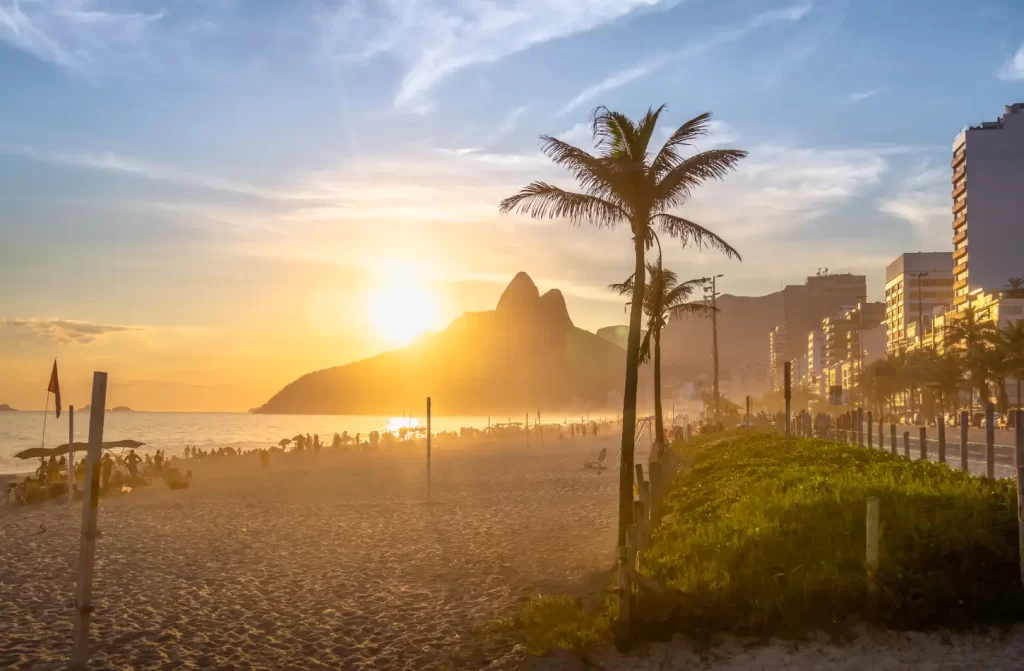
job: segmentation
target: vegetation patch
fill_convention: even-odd
[[[517,606],[508,617],[499,620],[491,625],[488,632],[492,637],[524,644],[530,654],[539,655],[555,649],[566,649],[582,655],[597,646],[611,641],[611,627],[615,617],[615,601],[610,584],[601,602],[587,606],[578,598],[560,595],[537,596]]]
[[[800,636],[812,630],[840,630],[851,623],[864,620],[899,630],[1006,623],[1024,617],[1024,597],[1018,561],[1015,482],[976,478],[934,463],[904,460],[886,452],[814,439],[795,439],[787,454],[784,439],[776,434],[737,431],[674,446],[685,462],[664,502],[666,516],[643,563],[642,571],[683,594],[685,606],[673,609],[669,628],[693,634],[727,632],[755,635]],[[876,599],[869,598],[866,559],[866,498],[877,497],[880,503],[880,548]]]

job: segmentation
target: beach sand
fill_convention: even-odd
[[[580,467],[604,446],[614,458],[618,439],[611,436],[533,444],[485,444],[434,449],[433,505],[427,505],[423,452],[362,454],[322,452],[319,458],[272,458],[271,469],[261,470],[255,458],[228,458],[218,464],[190,462],[195,478],[191,489],[172,492],[160,484],[101,501],[98,523],[103,535],[97,543],[91,668],[132,669],[214,668],[375,669],[480,668],[509,651],[491,649],[474,632],[521,598],[542,591],[589,592],[604,582],[614,559],[616,470],[597,475]],[[70,645],[82,505],[49,504],[0,510],[0,669],[64,669]]]

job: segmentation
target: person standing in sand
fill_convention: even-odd
[[[101,461],[101,486],[103,491],[107,491],[109,487],[113,465],[113,460],[110,454],[106,452]]]
[[[138,474],[137,469],[138,465],[142,460],[136,453],[133,448],[125,459],[125,463],[127,467],[130,476],[133,480],[137,478]]]

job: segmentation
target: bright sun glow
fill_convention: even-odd
[[[373,292],[370,306],[371,320],[377,332],[395,344],[403,345],[410,343],[423,332],[438,328],[440,320],[440,313],[437,300],[431,292],[419,286],[385,286]]]

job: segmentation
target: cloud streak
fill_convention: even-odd
[[[855,92],[848,95],[845,101],[852,104],[858,103],[876,96],[880,92],[877,88],[873,90],[871,90],[860,92]]]
[[[694,42],[684,48],[656,56],[611,74],[601,81],[584,89],[559,109],[555,116],[564,116],[601,95],[646,77],[657,71],[670,62],[681,60],[701,54],[723,45],[740,40],[760,28],[774,23],[799,21],[812,9],[810,2],[758,13],[740,26],[720,31],[705,39]]]
[[[491,63],[546,42],[586,32],[649,9],[674,5],[677,0],[564,0],[554,3],[543,0],[510,0],[506,2],[470,2],[448,3],[437,0],[380,0],[349,0],[324,21],[326,48],[345,62],[364,62],[386,54],[406,66],[394,95],[395,107],[416,110],[425,107],[424,98],[436,85],[460,71],[475,65]]]
[[[20,318],[0,320],[0,327],[17,330],[38,338],[60,344],[91,344],[109,334],[143,330],[139,327],[120,325],[102,324],[85,321],[58,319]]]

